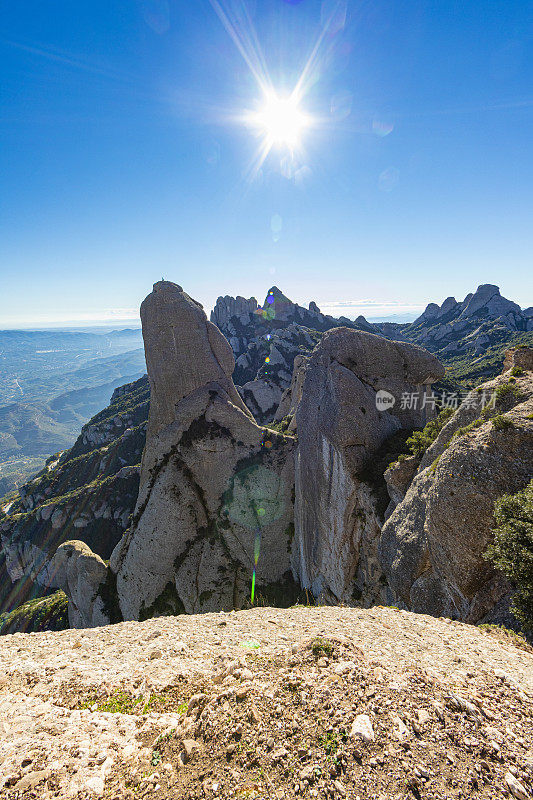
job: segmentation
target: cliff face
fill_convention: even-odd
[[[473,622],[496,619],[508,604],[510,586],[483,556],[491,538],[493,504],[501,495],[522,490],[531,480],[533,456],[533,350],[525,348],[510,352],[505,359],[505,373],[470,393],[425,454],[407,491],[383,527],[380,547],[381,559],[394,600],[415,611],[451,615]]]
[[[235,365],[230,347],[218,329],[206,320],[203,310],[175,284],[159,283],[140,307],[152,398],[137,503],[131,526],[111,555],[109,576],[103,575],[100,562],[74,541],[59,548],[54,561],[58,584],[74,603],[71,624],[93,624],[102,612],[105,586],[116,585],[116,601],[123,619],[140,619],[162,613],[197,612],[241,607],[258,593],[268,599],[274,591],[282,602],[290,603],[299,587],[329,601],[352,600],[357,573],[360,599],[367,604],[379,596],[380,577],[376,555],[380,524],[373,488],[357,477],[388,437],[403,428],[410,430],[424,421],[426,410],[405,411],[399,401],[404,394],[420,393],[444,372],[436,358],[420,348],[342,327],[326,334],[308,362],[295,417],[300,439],[294,465],[295,438],[256,425],[230,379]],[[362,535],[360,520],[368,515],[373,520]],[[384,393],[395,406],[381,408],[379,402]],[[72,586],[85,588],[74,597]]]
[[[403,429],[411,430],[425,424],[427,409],[423,409],[422,397],[431,383],[443,376],[443,369],[437,359],[421,348],[345,328],[338,328],[325,334],[306,364],[300,400],[295,415],[298,444],[296,456],[295,542],[293,565],[303,587],[310,589],[315,597],[332,602],[353,602],[356,598],[367,604],[383,599],[384,582],[377,558],[377,547],[382,520],[375,493],[364,477],[365,467],[373,460],[386,440]],[[405,395],[421,398],[411,409],[402,409],[401,398]],[[381,392],[390,397],[392,404],[380,409]]]
[[[235,366],[232,351],[222,333],[207,320],[201,308],[175,284],[155,284],[153,293],[143,302],[141,313],[149,378],[152,390],[147,440],[143,457],[139,495],[132,527],[112,556],[111,568],[116,575],[118,598],[124,619],[151,616],[167,604],[175,611],[191,612],[224,609],[242,605],[250,590],[250,580],[254,572],[257,591],[283,580],[289,569],[289,551],[292,516],[292,439],[258,427],[235,389],[231,376]],[[260,547],[261,559],[253,555]]]

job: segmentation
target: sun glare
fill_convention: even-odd
[[[264,105],[252,116],[251,121],[265,138],[269,146],[283,146],[293,149],[299,146],[303,132],[309,124],[309,117],[300,109],[298,99],[293,95],[282,97],[272,92],[265,96]]]

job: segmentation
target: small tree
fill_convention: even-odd
[[[436,439],[444,426],[454,413],[454,409],[448,407],[441,410],[438,416],[429,421],[422,431],[415,431],[407,441],[407,443],[412,455],[422,458],[426,451]]]
[[[488,547],[485,556],[509,579],[516,589],[511,609],[526,631],[533,631],[533,479],[528,486],[514,495],[504,495],[496,502],[494,513],[496,525],[494,529],[494,543]]]

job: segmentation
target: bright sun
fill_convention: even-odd
[[[304,130],[309,124],[309,117],[300,109],[298,99],[293,96],[281,97],[272,92],[265,96],[264,104],[260,110],[252,116],[252,121],[265,137],[270,146],[276,145],[294,148],[300,144],[301,136]]]

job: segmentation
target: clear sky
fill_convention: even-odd
[[[460,300],[480,283],[497,283],[504,295],[524,306],[533,305],[533,3],[520,0],[104,0],[0,0],[0,327],[67,321],[86,322],[134,317],[140,301],[160,277],[176,281],[209,309],[220,294],[262,297],[273,283],[294,300],[306,304],[314,298],[328,313],[373,316],[415,311],[452,293]],[[276,143],[260,168],[255,159],[264,140],[249,119],[261,109],[265,79],[281,98],[297,85],[307,63],[298,106],[308,123],[294,147]]]

